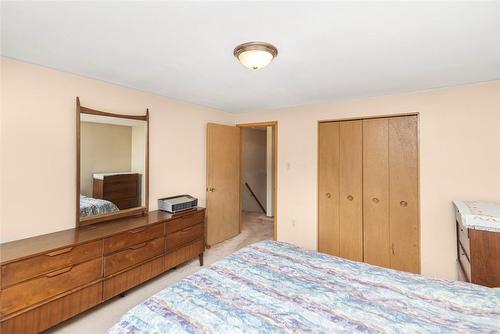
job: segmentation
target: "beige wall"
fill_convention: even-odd
[[[81,122],[80,131],[81,144],[80,157],[81,157],[80,180],[81,194],[90,197],[93,195],[93,174],[104,172],[127,172],[131,171],[132,159],[132,127],[89,122]]]
[[[267,190],[266,153],[267,148],[266,144],[267,140],[267,131],[248,128],[242,128],[242,176],[242,209],[246,211],[259,212],[263,212],[245,185],[245,182],[249,182],[248,183],[263,206],[266,207]]]
[[[200,205],[205,205],[205,158],[206,122],[233,124],[235,117],[231,114],[103,82],[44,68],[2,57],[1,62],[2,77],[1,126],[1,165],[0,241],[4,242],[75,227],[76,163],[75,97],[79,96],[83,106],[116,113],[144,114],[148,107],[150,111],[150,209],[157,209],[157,198],[186,192],[199,198]],[[181,137],[186,144],[181,146],[175,145]]]
[[[205,205],[205,150],[206,122],[231,124],[278,120],[278,239],[315,249],[317,230],[317,120],[420,112],[420,141],[422,273],[438,277],[455,278],[455,237],[451,199],[458,198],[500,200],[500,81],[405,94],[313,105],[269,111],[234,115],[106,83],[2,58],[2,76],[0,126],[0,186],[0,241],[8,241],[74,227],[75,221],[75,96],[79,95],[84,106],[120,113],[142,114],[147,106],[151,112],[150,150],[150,203],[152,210],[157,207],[156,198],[181,193],[189,193],[200,198],[200,205]],[[177,142],[179,137],[189,141],[189,150],[169,144]]]
[[[416,112],[420,114],[421,249],[422,273],[432,276],[450,278],[456,278],[454,216],[451,201],[456,198],[500,200],[500,81],[490,82],[414,93],[304,106],[264,112],[238,114],[237,123],[244,123],[278,120],[278,239],[316,250],[317,240],[317,121],[322,120]]]

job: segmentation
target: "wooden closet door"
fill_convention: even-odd
[[[341,257],[357,261],[363,261],[363,239],[362,176],[363,153],[362,136],[362,120],[346,121],[340,122],[340,171],[339,210],[340,232],[340,248],[339,252]]]
[[[390,202],[389,206],[391,254],[391,267],[395,269],[417,273],[420,271],[420,263],[418,205],[418,149],[417,116],[407,116],[389,118],[389,180]]]
[[[340,234],[339,211],[339,175],[340,143],[339,122],[333,122],[329,123],[319,123],[318,164],[318,251],[332,255],[339,256],[339,239]]]
[[[364,257],[364,261],[371,264],[390,268],[389,198],[389,121],[386,117],[379,119],[373,119],[363,120],[363,208]]]

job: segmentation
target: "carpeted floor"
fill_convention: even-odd
[[[49,333],[86,334],[92,333],[93,334],[103,333],[115,323],[116,323],[123,314],[134,306],[140,303],[152,295],[200,269],[198,260],[196,259],[154,279],[130,291],[122,298],[116,297],[111,300],[68,321],[48,331]],[[273,221],[258,213],[243,212],[242,230],[239,235],[222,243],[215,245],[205,252],[204,263],[208,265],[226,256],[243,247],[261,240],[273,239]]]

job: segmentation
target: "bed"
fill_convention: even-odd
[[[118,207],[113,203],[109,201],[85,196],[80,194],[80,217],[84,217],[97,215],[109,213],[119,211]]]
[[[376,333],[500,333],[500,290],[456,281],[434,279],[334,257],[275,241],[265,241],[251,245],[180,281],[146,300],[129,311],[109,330],[108,334],[123,333]]]

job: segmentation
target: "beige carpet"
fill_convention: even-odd
[[[111,300],[68,321],[48,331],[49,333],[86,334],[94,334],[103,333],[114,324],[116,323],[123,314],[137,304],[181,279],[197,271],[201,268],[197,259],[190,262],[162,275],[130,291],[122,298],[116,297]],[[209,265],[243,247],[261,240],[273,239],[273,224],[272,220],[266,219],[262,214],[256,213],[244,213],[242,223],[242,232],[237,236],[222,243],[216,245],[206,250],[204,259],[205,265]]]

